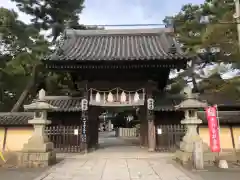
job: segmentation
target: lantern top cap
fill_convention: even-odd
[[[58,108],[47,103],[45,99],[46,93],[44,89],[41,89],[38,94],[38,99],[34,102],[28,105],[24,105],[24,109],[30,111],[51,111],[56,109]]]
[[[186,97],[186,99],[174,108],[181,110],[180,109],[184,110],[183,109],[187,110],[185,109],[193,109],[204,108],[208,106],[208,104],[204,102],[202,102],[198,100],[197,99],[197,94],[193,94],[192,91],[193,90],[189,87],[188,87],[184,89],[184,93]]]

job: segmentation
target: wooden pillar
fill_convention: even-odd
[[[98,117],[100,113],[101,109],[98,107],[94,107],[94,111],[92,112],[93,114],[93,121],[92,128],[93,132],[92,130],[93,140],[93,148],[96,149],[98,148],[98,132],[99,134],[98,130],[99,126],[99,121]]]
[[[138,135],[140,135],[139,139],[140,137],[139,141],[140,139],[140,147],[144,147],[144,125],[143,121],[144,123],[143,111],[142,113],[143,109],[144,108],[140,107],[139,114],[138,113],[138,118],[140,121],[140,134]]]
[[[145,106],[147,109],[146,117],[148,124],[148,151],[155,151],[156,147],[156,134],[154,118],[154,110],[150,110],[148,107],[147,103],[149,98],[153,99],[153,85],[152,83],[148,83],[147,85],[146,92],[146,106]]]
[[[97,148],[98,144],[98,125],[99,107],[93,106],[89,106],[88,117],[89,115],[88,128],[88,139],[89,137],[88,144],[88,149],[91,150],[95,150]]]
[[[89,106],[88,117],[89,117],[88,120],[88,149],[91,150],[93,149],[94,139],[94,108],[93,106]]]
[[[139,117],[140,123],[140,146],[143,147],[147,147],[148,145],[148,124],[146,116],[146,112],[147,112],[146,106],[141,106],[143,107],[140,107]]]
[[[155,151],[156,147],[156,133],[154,119],[153,111],[148,111],[148,116],[147,114],[148,122],[148,150],[151,151]]]

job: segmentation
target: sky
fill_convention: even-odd
[[[184,4],[192,3],[193,4],[200,4],[204,2],[204,0],[85,0],[84,6],[86,6],[80,16],[80,23],[87,25],[102,25],[106,24],[110,25],[119,24],[161,24],[163,19],[167,16],[171,16],[179,12]],[[26,23],[30,22],[30,16],[23,13],[19,12],[15,4],[9,0],[0,0],[0,7],[4,7],[9,9],[13,9],[19,13],[19,19]],[[234,75],[227,73],[225,78],[229,78]],[[114,27],[117,28],[124,28],[122,27]],[[131,28],[136,28],[135,26]]]
[[[199,4],[205,0],[85,0],[85,7],[80,17],[80,23],[88,25],[107,24],[154,24],[161,23],[165,16],[170,16],[175,14],[179,12],[182,6],[183,5],[188,3]],[[9,9],[14,9],[15,11],[19,12],[17,8],[14,3],[9,0],[0,0],[0,7],[2,6]],[[19,18],[25,22],[29,22],[30,17],[22,13],[19,13]]]

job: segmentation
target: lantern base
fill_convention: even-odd
[[[201,139],[199,135],[195,135],[197,136],[188,137],[190,136],[186,136],[182,139],[184,140],[180,142],[180,150],[176,151],[176,152],[175,156],[177,161],[179,161],[182,165],[190,163],[190,165],[193,165],[194,147],[195,142],[199,142],[200,141],[202,143],[200,152],[201,151],[203,154],[203,161],[205,165],[206,163],[207,162],[212,164],[216,161],[216,157],[219,154],[211,152],[209,147],[208,144],[204,143]]]
[[[178,150],[177,152],[176,150],[175,156],[176,157],[174,157],[176,161],[181,163],[183,165],[189,165],[187,164],[193,165],[193,153],[187,152],[181,151],[183,150]],[[203,158],[204,164],[209,164],[214,165],[214,163],[215,163],[218,156],[218,153],[208,152],[204,152],[203,154]]]
[[[56,153],[54,151],[51,151],[47,152],[19,152],[18,157],[18,166],[21,167],[30,168],[47,167],[56,163]]]
[[[198,135],[194,136],[188,137],[190,136],[184,136],[183,141],[180,142],[180,148],[182,151],[192,153],[194,150],[194,143],[200,141],[202,141],[200,136]],[[203,152],[210,152],[209,146],[205,143],[203,142],[202,148],[203,146]]]

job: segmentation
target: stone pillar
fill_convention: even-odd
[[[28,167],[44,167],[52,164],[56,162],[56,155],[54,151],[54,147],[52,142],[50,142],[46,134],[45,133],[45,126],[51,123],[51,121],[47,120],[47,112],[56,109],[56,107],[54,107],[47,103],[44,99],[45,95],[45,91],[44,90],[40,90],[39,95],[39,99],[35,102],[29,105],[25,105],[24,108],[26,110],[33,111],[34,113],[34,118],[28,122],[28,123],[33,125],[34,129],[34,131],[32,135],[26,144],[25,143],[22,150],[18,155],[18,162],[19,166]]]

